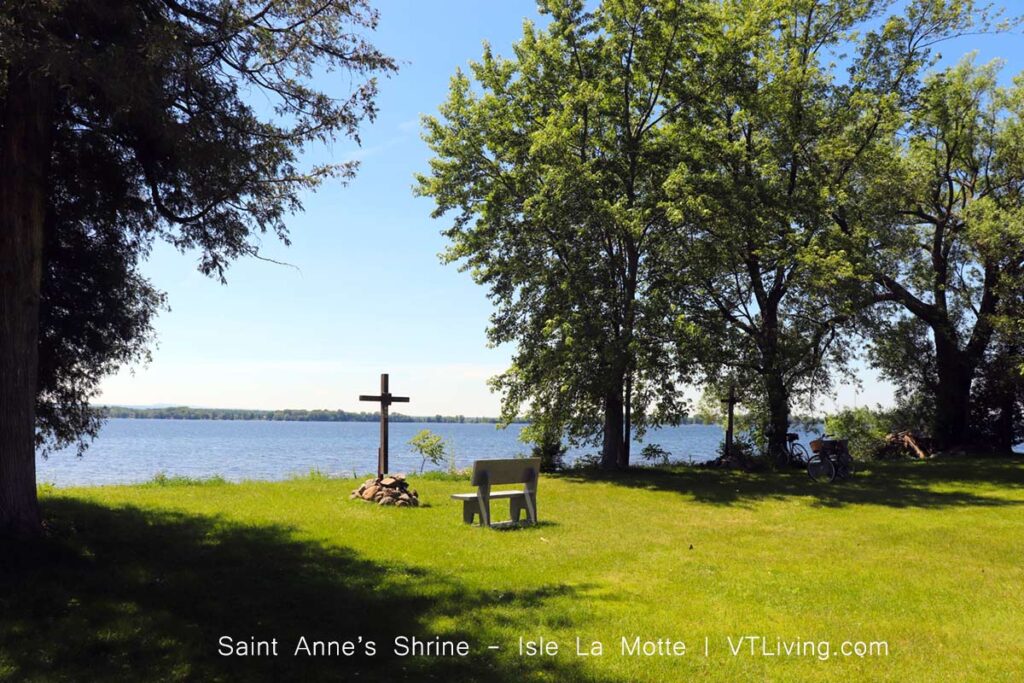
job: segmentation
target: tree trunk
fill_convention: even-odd
[[[621,454],[623,447],[624,406],[622,398],[621,386],[618,391],[613,389],[604,398],[604,410],[605,414],[604,423],[603,448],[601,458],[601,468],[605,470],[614,470],[620,466]]]
[[[618,466],[621,470],[629,467],[632,433],[632,377],[631,373],[626,376],[625,387],[624,420],[622,447],[619,455]]]
[[[999,375],[988,380],[995,383],[994,407],[997,412],[992,429],[993,445],[998,452],[1008,455],[1012,453],[1016,441],[1017,429],[1020,419],[1020,403],[1022,380],[1017,366],[1021,357],[1020,349],[1013,346],[1004,349],[995,365],[995,373]]]
[[[768,453],[773,462],[780,464],[786,461],[785,453],[787,446],[786,435],[789,429],[789,394],[782,377],[777,371],[771,371],[766,378],[769,418],[767,427]]]
[[[35,473],[35,405],[37,389],[39,308],[43,257],[43,227],[46,207],[53,109],[53,91],[48,78],[16,65],[9,69],[0,137],[0,299],[0,536],[31,537],[41,533],[41,519],[37,499]]]
[[[765,301],[762,313],[764,321],[759,345],[768,407],[767,442],[767,450],[770,460],[779,465],[787,461],[785,452],[787,447],[786,435],[789,428],[789,393],[779,361],[779,343],[778,300],[768,297]]]
[[[1014,436],[1015,432],[1014,426],[1018,418],[1017,398],[1014,384],[1009,382],[1003,386],[998,399],[998,415],[994,427],[994,435],[995,443],[993,444],[997,451],[1003,454],[1012,454],[1015,440]]]
[[[975,368],[969,361],[964,352],[959,349],[955,341],[937,331],[934,333],[936,353],[937,377],[934,435],[937,447],[943,450],[967,446],[971,443],[970,424],[971,403],[970,398],[971,386]]]

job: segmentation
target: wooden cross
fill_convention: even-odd
[[[360,395],[358,400],[379,402],[381,406],[380,411],[380,445],[378,453],[378,479],[388,472],[388,405],[397,402],[409,402],[409,397],[397,397],[389,393],[389,375],[383,372],[381,379],[380,395],[375,396],[369,395]]]
[[[727,458],[731,454],[733,441],[734,405],[740,401],[736,396],[734,386],[730,385],[727,398],[722,400],[722,403],[728,404],[727,415],[727,428],[725,438],[725,450],[724,454]]]

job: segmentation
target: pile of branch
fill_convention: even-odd
[[[879,455],[883,457],[914,457],[920,459],[930,458],[934,453],[934,444],[931,438],[909,431],[902,431],[895,433],[891,433],[886,436],[884,445]]]
[[[727,455],[721,455],[714,459],[700,464],[702,467],[731,470],[737,470],[751,472],[761,470],[765,468],[765,462],[763,458],[754,458],[738,449]]]

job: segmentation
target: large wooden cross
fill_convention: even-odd
[[[383,373],[381,377],[380,395],[360,395],[359,400],[380,402],[380,445],[378,453],[378,479],[388,472],[388,417],[390,404],[397,402],[409,402],[409,397],[397,397],[389,393],[389,374]]]

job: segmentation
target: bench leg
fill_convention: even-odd
[[[534,525],[537,523],[536,502],[536,496],[527,493],[524,499],[524,503],[529,523]]]
[[[480,514],[479,504],[477,500],[463,500],[463,519],[465,524],[473,524],[474,516]]]
[[[519,522],[520,512],[524,509],[523,504],[519,498],[510,498],[510,518],[513,523],[518,524]]]
[[[531,514],[531,507],[527,502],[525,497],[510,498],[510,516],[512,521],[517,524],[519,523],[520,513],[525,511],[527,523],[535,524],[536,520],[535,514]],[[531,500],[533,506],[535,509],[535,501]]]
[[[480,525],[483,527],[491,527],[491,520],[489,500],[480,501],[478,497],[477,504],[477,508],[480,514]]]

